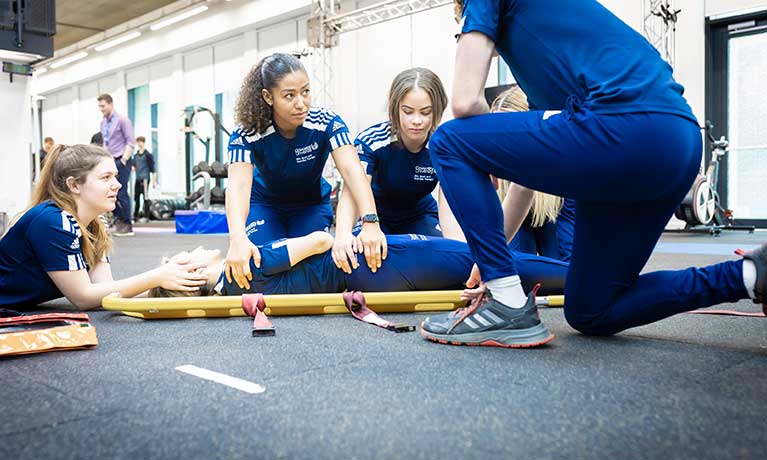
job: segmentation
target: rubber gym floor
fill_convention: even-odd
[[[348,316],[274,317],[276,337],[252,338],[248,318],[144,321],[101,310],[89,313],[100,340],[96,349],[14,357],[1,360],[0,459],[91,459],[382,458],[458,459],[463,458],[649,458],[678,459],[763,458],[767,447],[764,431],[767,397],[767,326],[766,319],[684,314],[609,338],[584,337],[566,325],[561,308],[541,311],[542,319],[558,337],[546,347],[528,350],[443,346],[424,341],[418,333],[398,334],[358,322]],[[154,267],[160,257],[201,244],[226,250],[226,235],[177,235],[157,226],[138,228],[136,237],[117,239],[113,265],[116,278]],[[720,236],[665,234],[646,270],[669,269],[708,264],[732,257],[731,249],[762,243],[767,233],[728,233]],[[266,391],[253,394],[177,371],[182,365],[192,365],[260,384]],[[428,315],[424,314],[382,316],[416,325]],[[757,312],[757,306],[745,301],[724,307]],[[66,301],[53,301],[51,307],[67,307]]]

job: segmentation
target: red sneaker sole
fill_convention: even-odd
[[[425,338],[429,340],[440,344],[462,346],[460,345],[471,346],[482,346],[508,348],[533,348],[546,344],[555,338],[555,334],[552,334],[548,337],[540,341],[536,342],[521,344],[503,344],[492,340],[488,340],[481,342],[474,343],[470,342],[456,342],[432,337],[426,334],[421,329],[421,335]]]

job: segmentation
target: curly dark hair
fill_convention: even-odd
[[[262,134],[272,124],[272,107],[265,102],[262,95],[262,89],[270,90],[276,87],[284,76],[295,71],[307,72],[299,59],[289,54],[281,53],[275,53],[264,58],[250,70],[243,81],[235,106],[235,121],[245,130],[255,129],[257,133]]]

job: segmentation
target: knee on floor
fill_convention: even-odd
[[[569,301],[565,309],[565,317],[568,324],[573,328],[584,335],[595,336],[609,336],[619,332],[611,322],[606,320],[603,315],[593,316],[595,315],[587,315],[579,312],[577,308],[570,308]]]

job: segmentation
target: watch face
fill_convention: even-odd
[[[378,222],[379,220],[378,216],[375,214],[367,214],[362,217],[362,221],[365,222]]]

